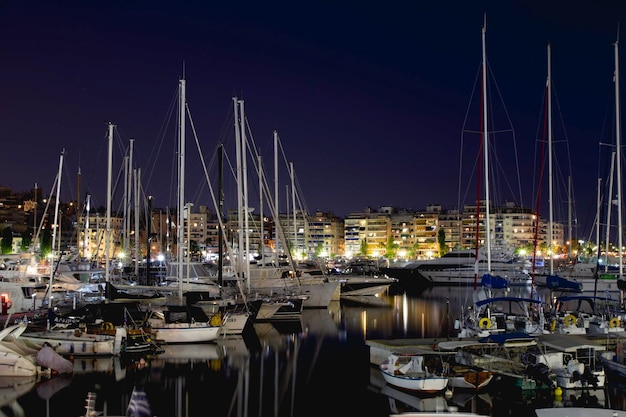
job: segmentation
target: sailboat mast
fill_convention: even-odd
[[[179,121],[179,142],[178,173],[179,177],[178,184],[178,205],[177,212],[178,216],[177,233],[178,280],[179,284],[179,301],[182,305],[183,281],[184,272],[183,269],[184,247],[185,227],[184,229],[185,212],[185,177],[185,124],[186,82],[184,78],[179,81],[179,104],[180,108]]]
[[[275,129],[273,133],[274,139],[274,198],[275,212],[273,215],[274,219],[274,241],[275,251],[274,249],[275,257],[275,266],[279,266],[278,251],[279,247],[278,244],[279,240],[278,231],[276,224],[279,219],[279,194],[278,171],[278,134]]]
[[[297,235],[296,207],[295,200],[295,184],[294,175],[295,177],[294,171],[293,162],[290,162],[290,171],[291,189],[291,193],[293,212],[292,216],[293,224],[294,241],[293,244],[294,253],[297,253],[297,242],[298,244]]]
[[[259,176],[258,180],[259,192],[259,209],[260,231],[259,258],[264,266],[265,263],[264,256],[264,248],[265,244],[264,239],[264,207],[263,178],[264,175],[261,155],[257,156]]]
[[[247,167],[247,138],[246,138],[244,102],[243,100],[239,100],[240,112],[241,143],[241,147],[243,190],[243,196],[244,208],[243,213],[244,219],[245,257],[245,266],[246,276],[250,277],[250,264],[249,253],[250,255],[249,212],[248,208],[249,204],[248,198]]]
[[[598,178],[597,186],[597,190],[596,227],[596,248],[597,246],[596,255],[595,280],[594,281],[594,296],[597,292],[597,288],[599,276],[599,261],[601,253],[600,240],[600,230],[601,196],[601,178]],[[608,236],[608,228],[607,230],[607,238]],[[613,200],[610,197],[609,200]],[[607,242],[607,248],[608,246],[608,240]],[[609,209],[610,212],[610,206]]]
[[[572,221],[572,205],[573,203],[572,198],[572,194],[571,175],[568,178],[568,243],[569,241],[568,250],[568,260],[571,260],[572,256],[572,249],[573,245],[572,238],[573,240]]]
[[[223,226],[222,222],[223,216],[223,206],[224,202],[223,193],[223,144],[220,144],[218,148],[218,201],[217,214],[219,227],[218,234],[218,284],[221,288],[223,284],[223,257],[224,253],[223,242]]]
[[[110,283],[110,256],[111,234],[111,222],[112,178],[112,164],[113,142],[113,132],[114,126],[110,121],[108,124],[108,147],[107,192],[106,226],[105,241],[105,282]],[[106,288],[109,288],[108,284]]]
[[[60,188],[64,155],[65,150],[63,149],[60,156],[59,162],[59,166],[56,185],[56,200],[54,220],[53,226],[52,245],[51,247],[52,251],[52,263],[50,267],[50,277],[49,290],[51,291],[54,276],[54,272],[55,268],[54,265],[55,259],[54,255],[56,239],[57,239],[58,221],[58,217],[60,201]],[[60,253],[57,253],[57,256],[60,256]]]
[[[76,216],[76,228],[77,246],[79,246],[80,237],[80,225],[79,221],[81,213],[82,208],[81,203],[81,176],[82,178],[81,172],[80,165],[77,174],[77,193]],[[79,247],[79,256],[84,256],[84,252],[85,248],[83,248],[82,254]]]
[[[140,169],[133,169],[133,176],[134,198],[134,218],[135,222],[134,227],[134,256],[135,262],[134,269],[135,277],[139,277],[139,247],[140,249],[139,240],[139,210],[140,202],[139,195],[140,173]],[[146,267],[146,273],[149,272],[149,263]],[[146,278],[148,275],[146,274]]]
[[[483,105],[483,146],[484,168],[485,190],[485,235],[487,258],[487,272],[491,272],[491,253],[490,230],[490,206],[489,183],[489,154],[488,131],[487,100],[487,73],[486,50],[486,15],[484,19],[484,24],[482,28],[482,51],[483,55],[482,70],[482,83]]]
[[[83,256],[89,260],[90,254],[89,240],[90,214],[90,207],[91,203],[90,201],[91,197],[89,193],[86,197],[85,220],[85,224],[83,252]]]
[[[623,277],[623,263],[622,236],[623,232],[622,225],[622,200],[621,171],[621,145],[620,106],[619,83],[619,65],[618,38],[614,44],[615,56],[615,88],[616,130],[616,159],[617,181],[617,196],[618,218],[618,226],[619,270],[619,278]]]
[[[33,251],[37,251],[38,249],[37,241],[38,233],[37,209],[38,203],[38,185],[36,182],[34,185],[34,209],[33,232],[33,240],[32,245]]]
[[[548,230],[550,265],[550,275],[554,275],[553,238],[553,163],[552,156],[553,158],[552,143],[552,103],[551,92],[552,88],[551,83],[551,47],[548,43],[547,50],[548,73],[547,78],[547,104],[548,138],[548,171],[549,193],[548,199],[549,213],[549,226]]]
[[[242,167],[241,132],[239,118],[239,107],[237,97],[233,97],[234,114],[235,124],[236,159],[237,195],[238,234],[237,247],[237,266],[236,270],[238,274],[242,274],[244,265],[243,258],[243,234],[244,230],[243,225],[243,192]],[[249,292],[250,288],[250,284],[247,279],[247,291]]]
[[[613,201],[612,194],[613,196],[613,184],[614,178],[615,158],[616,154],[614,150],[611,155],[611,160],[609,182],[609,187],[608,191],[609,199],[608,198],[606,229],[605,246],[606,248],[604,258],[604,272],[606,273],[608,270],[608,251],[610,239],[610,235],[611,217]],[[596,261],[596,265],[598,265],[599,256],[597,256]],[[601,254],[599,249],[599,254]]]

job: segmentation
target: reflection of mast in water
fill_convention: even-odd
[[[274,323],[255,323],[255,327],[261,346],[260,355],[262,360],[255,362],[259,364],[258,381],[259,393],[258,404],[259,416],[263,415],[263,404],[266,396],[271,399],[270,407],[272,414],[276,416],[280,414],[281,406],[285,405],[285,401],[288,400],[290,409],[289,415],[294,415],[297,374],[297,364],[300,347],[300,338],[302,334],[302,329],[299,325],[300,330],[287,333],[279,332],[276,325],[280,328],[280,324]],[[266,387],[273,387],[273,392],[264,391]],[[271,365],[271,361],[275,362],[273,370],[266,365]]]

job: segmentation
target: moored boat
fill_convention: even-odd
[[[390,353],[387,359],[380,364],[379,368],[386,382],[398,388],[420,393],[432,394],[444,391],[448,384],[448,378],[443,372],[443,365],[437,354],[432,352],[429,354],[421,354],[411,355],[395,353]]]

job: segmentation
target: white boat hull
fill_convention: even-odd
[[[156,340],[169,344],[174,343],[194,343],[211,342],[217,340],[223,327],[221,326],[213,326],[203,323],[171,323],[160,327],[152,327],[152,331],[155,336]]]
[[[0,351],[0,376],[19,376],[21,377],[37,375],[41,371],[32,358],[5,351]]]
[[[115,336],[104,334],[93,334],[76,331],[79,329],[67,330],[48,330],[32,332],[25,332],[19,336],[19,339],[33,346],[41,348],[47,343],[58,353],[62,355],[86,356],[109,355],[117,355],[121,352],[122,346],[122,339],[126,334],[125,328],[117,327]]]
[[[385,381],[389,384],[402,389],[426,393],[435,393],[443,391],[448,384],[448,377],[441,377],[431,376],[420,378],[415,378],[392,375],[383,371],[382,374]]]

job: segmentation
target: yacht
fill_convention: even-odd
[[[483,251],[479,250],[478,255],[473,249],[462,249],[452,251],[439,258],[415,261],[398,268],[389,267],[380,269],[386,274],[397,279],[403,287],[421,287],[433,285],[447,285],[472,284],[476,281],[480,285],[482,275],[488,272],[493,275],[502,277],[507,279],[509,285],[529,285],[533,282],[528,272],[528,266],[527,262],[502,251],[492,253],[491,269],[487,271],[487,258]]]

